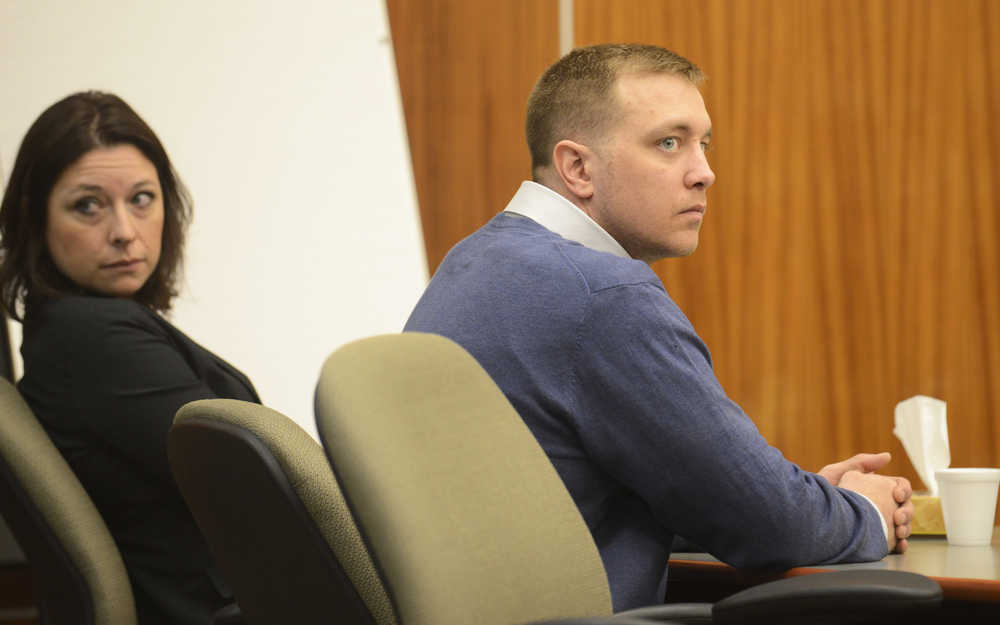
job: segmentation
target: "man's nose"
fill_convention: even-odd
[[[714,172],[709,165],[705,154],[703,150],[699,149],[688,172],[685,177],[685,184],[690,188],[700,188],[704,190],[711,186],[714,182],[716,177]]]

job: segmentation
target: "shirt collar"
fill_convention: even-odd
[[[564,238],[578,243],[590,249],[610,253],[623,258],[631,258],[625,250],[611,235],[580,209],[560,194],[543,185],[530,181],[524,181],[506,207],[504,211],[527,217]]]

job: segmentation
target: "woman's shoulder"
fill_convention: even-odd
[[[97,341],[108,331],[114,328],[133,328],[138,331],[161,332],[161,326],[155,313],[143,305],[128,299],[94,296],[72,295],[46,301],[28,313],[25,324],[26,337],[47,335],[58,340],[77,342]]]
[[[39,307],[39,313],[46,318],[63,321],[84,320],[99,320],[105,318],[145,318],[153,314],[147,307],[132,300],[123,298],[81,295],[68,295],[52,299],[45,302]]]

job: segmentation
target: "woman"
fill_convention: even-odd
[[[168,312],[176,290],[191,203],[160,142],[143,120],[122,99],[107,93],[87,92],[71,95],[48,108],[29,129],[20,147],[0,209],[0,296],[8,315],[23,321],[24,375],[18,387],[100,510],[121,552],[132,583],[140,623],[210,623],[213,612],[231,601],[228,589],[213,568],[209,552],[173,480],[167,460],[166,436],[176,410],[191,400],[220,397],[260,402],[252,385],[244,375],[185,336],[157,313]]]

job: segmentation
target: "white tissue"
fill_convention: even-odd
[[[919,476],[929,490],[932,496],[938,496],[938,487],[935,477],[935,470],[947,468],[950,464],[950,455],[946,415],[946,402],[930,397],[918,395],[898,403],[895,408],[895,425],[893,433],[901,442]]]

